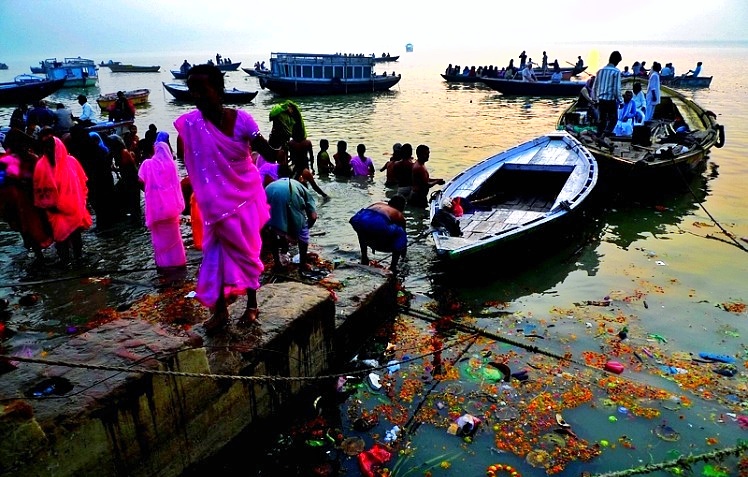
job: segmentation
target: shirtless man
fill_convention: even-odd
[[[446,182],[442,179],[431,179],[428,171],[424,165],[429,159],[430,151],[427,145],[419,145],[416,149],[416,162],[413,166],[412,176],[413,180],[412,185],[412,189],[408,204],[417,207],[428,207],[428,192],[430,188],[436,185],[442,185]]]
[[[361,263],[369,266],[368,248],[392,253],[390,270],[396,272],[399,261],[405,254],[407,246],[406,222],[403,213],[405,205],[405,197],[395,194],[388,203],[376,202],[356,213],[349,221],[357,234],[361,251]]]

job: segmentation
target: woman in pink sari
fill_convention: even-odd
[[[257,124],[248,112],[223,107],[224,86],[222,73],[213,65],[198,65],[189,70],[187,84],[198,109],[180,116],[174,124],[179,135],[177,147],[178,153],[184,160],[203,219],[203,259],[198,275],[197,298],[212,310],[212,317],[203,324],[207,332],[212,333],[228,324],[227,296],[247,291],[247,308],[239,320],[239,324],[250,324],[256,321],[258,315],[256,291],[260,286],[259,279],[264,268],[260,256],[262,245],[260,231],[269,218],[269,210],[260,175],[251,158],[252,148],[266,157],[273,157],[278,154],[260,134]]]
[[[145,206],[145,223],[151,233],[155,256],[155,261],[158,268],[186,267],[185,250],[181,234],[179,217],[185,206],[176,164],[168,144],[164,142],[155,142],[153,156],[145,160],[139,168],[138,175],[144,192]]]
[[[63,263],[70,261],[70,251],[72,247],[73,258],[80,259],[82,254],[82,230],[92,227],[92,218],[86,206],[88,189],[86,185],[87,177],[78,160],[68,154],[66,147],[60,139],[52,135],[51,129],[40,134],[43,150],[43,155],[36,164],[33,179],[35,206],[45,210],[50,223],[57,253]]]

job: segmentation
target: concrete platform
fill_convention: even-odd
[[[395,280],[389,272],[358,265],[342,265],[318,285],[289,281],[266,284],[257,292],[261,312],[258,325],[240,327],[234,322],[246,305],[242,299],[231,305],[232,322],[225,331],[208,338],[199,323],[208,317],[205,309],[188,316],[195,325],[193,329],[180,328],[156,319],[152,320],[123,313],[94,328],[65,340],[40,356],[32,357],[70,366],[15,362],[16,369],[0,375],[0,476],[36,475],[75,476],[178,476],[190,465],[210,456],[246,428],[279,413],[289,412],[287,405],[310,381],[301,378],[322,375],[367,338],[370,330],[396,312]],[[117,371],[127,369],[197,373],[196,377]],[[246,378],[218,378],[214,375],[242,376]],[[76,367],[80,362],[96,369]]]

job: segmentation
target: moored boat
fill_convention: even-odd
[[[430,220],[434,217],[446,199],[459,200],[465,212],[459,219],[462,236],[452,236],[441,228],[433,228],[431,234],[439,257],[450,259],[458,259],[497,249],[520,238],[544,232],[579,210],[597,183],[598,169],[595,159],[576,138],[566,132],[558,131],[533,139],[492,156],[470,167],[453,178],[440,190],[433,194],[430,205]]]
[[[32,103],[50,95],[62,88],[65,81],[64,79],[50,80],[30,75],[20,75],[15,77],[13,82],[0,83],[0,104],[7,104],[18,105],[24,103]]]
[[[134,106],[142,105],[148,101],[150,90],[145,88],[141,89],[125,91],[124,92],[125,97],[131,101]],[[97,99],[97,103],[102,111],[107,109],[117,100],[117,92],[100,95]]]
[[[556,83],[549,81],[540,81],[532,82],[515,79],[481,78],[482,82],[491,88],[505,95],[530,96],[577,96],[585,85],[585,82],[579,81],[561,81]]]
[[[227,63],[223,62],[216,65],[220,71],[234,71],[238,69],[241,63],[242,62],[231,62]]]
[[[140,73],[155,72],[159,72],[160,66],[156,65],[148,66],[125,64],[110,64],[109,67],[112,72],[119,73]]]
[[[47,59],[41,62],[43,72],[48,80],[65,79],[63,87],[67,88],[72,87],[87,87],[96,85],[98,81],[98,74],[97,67],[93,60],[77,57],[75,58],[64,58],[63,61],[59,61],[55,58]]]
[[[119,61],[114,61],[110,59],[107,62],[101,61],[99,64],[100,67],[108,67],[112,65],[119,65],[122,63]]]
[[[374,71],[375,58],[362,56],[351,56],[336,54],[271,53],[269,74],[259,76],[260,86],[282,96],[313,95],[334,95],[386,91],[399,82],[402,76],[377,75]]]
[[[399,57],[399,55],[395,56],[389,56],[371,57],[373,58],[375,62],[379,63],[394,62],[398,61]]]
[[[660,86],[661,102],[655,110],[652,120],[634,128],[631,136],[609,136],[600,140],[596,135],[596,126],[587,119],[587,108],[577,108],[576,100],[562,113],[556,126],[573,134],[586,146],[599,162],[603,177],[618,180],[634,175],[638,180],[650,176],[656,176],[665,171],[678,170],[682,172],[690,172],[698,169],[705,161],[711,147],[722,147],[725,141],[724,127],[718,124],[715,114],[706,110],[679,92],[667,86]],[[636,80],[632,78],[623,78],[622,90],[630,90]]]
[[[253,68],[248,68],[242,67],[241,69],[250,76],[256,77],[268,74],[270,73],[270,70],[265,69]]]
[[[234,88],[226,88],[224,91],[224,102],[236,104],[251,102],[257,95],[259,91],[247,91]],[[193,99],[186,85],[182,84],[168,83],[162,83],[164,88],[178,101],[193,102]]]

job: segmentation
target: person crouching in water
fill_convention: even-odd
[[[361,264],[370,265],[367,249],[370,248],[374,251],[392,252],[390,271],[396,272],[401,258],[405,256],[407,247],[407,235],[405,230],[406,224],[403,212],[405,208],[406,200],[402,195],[394,195],[388,203],[378,202],[358,211],[349,221],[357,234],[361,251]]]

